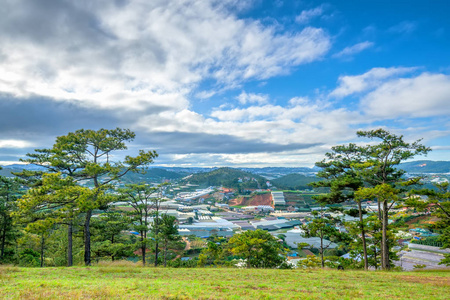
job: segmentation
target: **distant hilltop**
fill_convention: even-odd
[[[423,160],[419,160],[421,161],[416,161],[403,163],[399,166],[408,173],[450,173],[450,161],[437,161]]]

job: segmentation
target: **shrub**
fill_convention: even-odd
[[[39,253],[31,249],[27,248],[26,248],[19,253],[19,265],[25,267],[36,267],[40,265],[40,257]]]

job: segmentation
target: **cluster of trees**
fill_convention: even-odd
[[[368,131],[358,131],[357,135],[364,138],[368,138],[374,142],[362,146],[351,144],[332,147],[332,152],[326,153],[326,158],[315,165],[322,169],[317,175],[323,180],[311,184],[316,187],[325,187],[329,189],[329,193],[315,197],[322,205],[327,205],[351,201],[356,201],[358,209],[349,213],[359,218],[359,222],[355,224],[349,224],[350,232],[357,235],[357,239],[351,243],[354,250],[354,257],[362,257],[362,261],[366,270],[371,267],[387,270],[393,266],[392,261],[397,258],[392,250],[395,243],[394,225],[390,224],[390,212],[393,207],[402,204],[424,209],[434,205],[433,211],[441,220],[434,225],[443,233],[440,237],[444,245],[449,246],[450,210],[449,194],[447,190],[448,184],[438,185],[439,190],[431,190],[427,189],[417,190],[411,189],[420,183],[421,177],[406,177],[404,170],[397,168],[400,163],[415,156],[427,154],[431,149],[421,144],[419,140],[409,144],[403,140],[403,136],[394,135],[383,129]],[[362,207],[362,201],[373,201],[378,208],[375,214],[368,214]],[[419,194],[428,196],[428,200],[418,199]]]
[[[310,183],[317,181],[317,177],[306,176],[301,174],[297,174],[293,173],[295,174],[290,174],[271,180],[271,183],[275,185],[277,188],[287,190],[301,190],[310,189]]]
[[[235,235],[228,240],[222,237],[214,236],[210,238],[205,249],[201,253],[198,260],[197,265],[201,266],[214,265],[212,266],[231,265],[236,265],[236,259],[242,259],[242,266],[249,268],[274,268],[287,267],[286,262],[286,250],[278,239],[266,231],[258,229],[254,231],[247,231]]]
[[[135,134],[129,130],[117,128],[112,130],[80,130],[57,138],[54,145],[47,149],[36,149],[34,153],[30,153],[21,161],[42,166],[46,171],[24,171],[16,174],[17,178],[0,177],[1,261],[33,260],[33,257],[40,256],[40,266],[44,264],[44,249],[53,247],[55,243],[60,243],[68,266],[72,266],[74,256],[78,258],[81,252],[86,266],[91,264],[93,255],[97,258],[108,256],[112,259],[131,256],[137,246],[142,252],[142,262],[146,262],[146,253],[150,244],[153,248],[155,265],[159,262],[158,255],[162,246],[165,259],[171,242],[178,240],[176,219],[159,213],[164,185],[153,187],[143,184],[129,184],[119,190],[116,185],[124,175],[131,172],[144,172],[146,167],[158,156],[156,152],[140,150],[137,156],[125,156],[123,161],[116,160],[117,152],[127,149],[127,143],[134,139]],[[132,207],[132,211],[122,212],[113,209],[111,204],[118,201],[125,201]],[[138,240],[132,235],[121,234],[125,230],[135,230],[139,235]],[[100,215],[93,219],[94,212]],[[61,252],[59,249],[50,253]],[[61,242],[62,235],[65,241]]]

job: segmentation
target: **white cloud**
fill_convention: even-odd
[[[305,10],[300,13],[295,19],[297,23],[304,24],[308,23],[310,20],[323,14],[324,7],[322,5],[315,8],[309,10]]]
[[[365,41],[345,48],[341,51],[333,55],[333,57],[340,57],[351,56],[360,52],[373,46],[374,44],[373,42]]]
[[[308,27],[299,32],[280,33],[275,27],[262,25],[258,20],[239,19],[232,9],[236,1],[159,1],[126,2],[108,1],[91,2],[79,1],[47,4],[35,1],[28,5],[21,1],[7,2],[3,10],[11,14],[0,13],[0,29],[3,33],[0,38],[0,92],[23,98],[35,95],[61,100],[72,100],[105,108],[140,109],[162,104],[177,111],[185,109],[190,105],[186,97],[201,80],[213,79],[222,85],[234,86],[243,80],[262,79],[288,73],[292,67],[319,59],[330,47],[330,38],[323,29]],[[200,94],[200,97],[212,96],[213,92]]]
[[[438,74],[423,73],[416,77],[395,79],[381,85],[367,95],[362,100],[362,106],[367,114],[385,118],[404,117],[415,117],[446,116],[450,115],[450,75]]]
[[[241,104],[245,104],[250,103],[254,104],[255,103],[260,104],[264,104],[268,102],[268,95],[261,94],[247,93],[244,91],[241,92],[241,93],[237,98]]]
[[[32,147],[33,145],[33,144],[27,141],[23,140],[17,140],[10,139],[6,140],[0,140],[0,148],[25,148]]]
[[[418,68],[393,67],[391,68],[374,68],[365,73],[361,75],[349,76],[340,76],[338,79],[339,84],[337,88],[333,90],[330,94],[330,96],[339,97],[344,97],[352,94],[357,93],[363,92],[374,88],[384,82],[388,79],[396,76],[412,72]]]

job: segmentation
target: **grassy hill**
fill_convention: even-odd
[[[307,176],[300,174],[289,174],[273,180],[271,180],[272,185],[273,184],[280,189],[295,190],[311,189],[311,187],[307,185],[312,182],[320,180],[318,179],[320,178]]]
[[[77,267],[67,268],[32,268],[0,267],[0,299],[7,299],[364,299],[448,299],[450,284],[450,271],[396,272],[375,272],[324,270],[319,269],[297,270],[210,268],[188,268],[184,269],[143,267],[120,263],[110,266]]]
[[[212,171],[193,174],[182,180],[186,183],[194,184],[202,186],[223,186],[228,188],[251,189],[266,188],[266,181],[267,181],[264,177],[247,172],[237,169],[225,167],[212,170]]]

